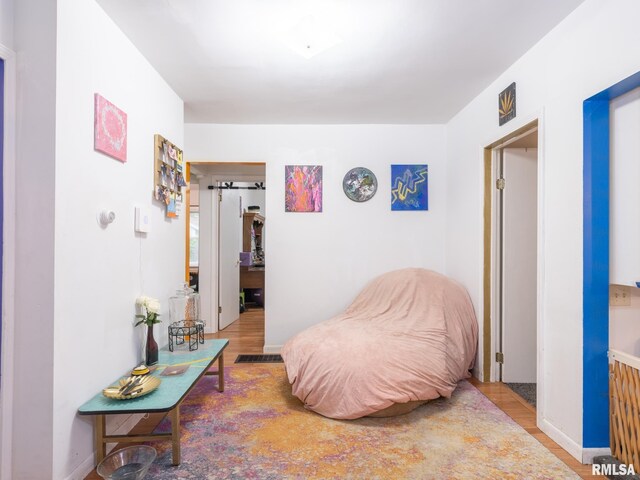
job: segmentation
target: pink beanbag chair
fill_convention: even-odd
[[[324,416],[339,419],[354,419],[397,407],[401,404],[413,405],[442,396],[449,397],[460,380],[468,377],[475,360],[478,326],[471,301],[464,287],[443,275],[424,269],[410,268],[383,274],[366,286],[344,313],[313,326],[291,338],[283,347],[282,354],[293,393],[308,408]]]

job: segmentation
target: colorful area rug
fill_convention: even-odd
[[[469,383],[462,381],[450,399],[437,399],[403,416],[388,418],[367,418],[349,421],[332,420],[306,410],[290,392],[283,365],[254,364],[227,368],[224,394],[217,392],[215,378],[204,377],[185,400],[181,409],[182,464],[172,467],[170,442],[153,443],[159,454],[147,478],[164,480],[185,479],[447,479],[573,479],[580,478]],[[169,431],[170,425],[166,419],[155,431]]]

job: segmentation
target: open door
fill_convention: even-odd
[[[218,189],[218,234],[219,238],[218,245],[218,296],[219,300],[218,323],[218,330],[224,329],[239,318],[239,310],[240,260],[242,217],[238,190],[228,189]]]
[[[536,383],[537,361],[537,218],[537,148],[504,148],[502,165],[504,182],[503,199],[502,286],[502,351],[504,355],[501,380],[506,383]]]

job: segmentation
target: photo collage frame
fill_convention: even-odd
[[[185,175],[183,156],[182,150],[157,133],[154,137],[154,195],[155,199],[163,203],[166,208],[166,216],[170,218],[175,218],[179,215],[183,199],[183,195],[182,188],[187,186]]]

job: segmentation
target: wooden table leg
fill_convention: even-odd
[[[98,465],[104,458],[106,454],[106,445],[104,441],[105,429],[105,415],[99,414],[95,416],[95,431],[96,453],[96,465]]]
[[[221,354],[218,359],[218,372],[219,382],[218,389],[220,392],[224,392],[224,353],[221,353]]]
[[[177,405],[170,413],[171,418],[172,430],[172,453],[173,465],[179,465],[181,461],[180,438],[180,412],[179,414],[180,405]]]

